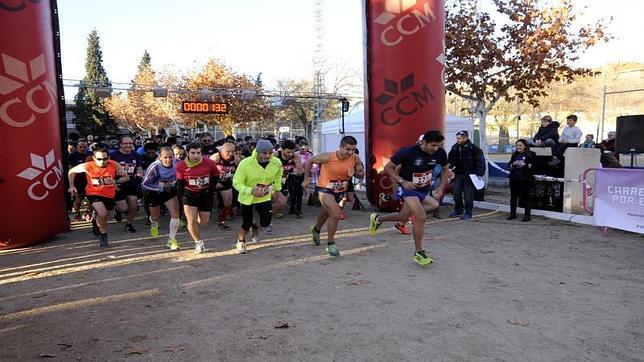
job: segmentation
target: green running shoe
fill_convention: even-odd
[[[420,250],[420,251],[414,253],[414,257],[413,260],[417,263],[422,266],[425,266],[433,263],[433,259],[427,255],[425,251],[424,250]]]
[[[176,239],[168,239],[168,241],[166,245],[171,250],[173,251],[181,249]]]
[[[310,227],[310,231],[312,236],[312,240],[315,245],[318,246],[320,245],[320,232],[315,230],[315,225],[314,225]]]
[[[330,255],[336,257],[340,256],[340,253],[335,243],[333,244],[327,245],[326,250],[329,254]]]
[[[159,223],[157,223],[155,227],[155,225],[151,225],[150,230],[150,235],[153,237],[158,237],[159,235]]]
[[[378,214],[374,213],[372,213],[370,217],[369,233],[371,236],[375,236],[377,233],[377,229],[378,229],[380,225],[381,224],[377,222],[378,216]]]

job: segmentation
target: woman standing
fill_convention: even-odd
[[[529,194],[533,179],[533,170],[536,157],[535,153],[530,151],[528,143],[525,139],[519,139],[515,144],[516,150],[512,155],[509,164],[509,168],[510,172],[509,176],[511,197],[510,202],[510,214],[507,220],[512,220],[516,218],[516,211],[519,199],[519,197],[524,205],[525,211],[522,221],[526,222],[531,220]]]

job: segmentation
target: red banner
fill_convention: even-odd
[[[65,187],[61,145],[59,99],[56,74],[56,62],[51,5],[49,1],[14,1],[0,1],[0,157],[2,164],[0,171],[0,249],[16,247],[43,241],[68,228],[65,207]]]
[[[368,171],[367,195],[371,203],[385,209],[393,209],[398,203],[383,203],[380,196],[391,192],[391,183],[382,173],[384,166],[399,148],[415,143],[420,134],[432,129],[444,131],[444,57],[445,17],[443,0],[364,0],[365,18],[364,22],[366,45],[365,55],[366,67],[365,122]]]

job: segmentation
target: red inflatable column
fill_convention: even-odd
[[[63,157],[61,146],[61,115],[59,105],[59,95],[55,35],[53,31],[55,20],[51,1],[0,1],[0,159],[2,163],[0,171],[0,249],[22,246],[46,240],[59,232],[66,230],[68,226],[65,210],[65,201]]]
[[[391,182],[382,173],[384,166],[399,148],[414,143],[420,134],[430,129],[444,130],[444,57],[445,17],[443,0],[364,0],[364,25],[366,46],[365,53],[366,70],[365,119],[367,157],[367,195],[371,203],[385,209],[395,208],[394,204],[381,201],[380,195],[391,193]]]

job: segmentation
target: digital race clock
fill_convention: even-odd
[[[214,114],[227,114],[229,110],[228,104],[224,102],[215,102],[193,101],[182,101],[181,106],[181,112],[184,113]]]

